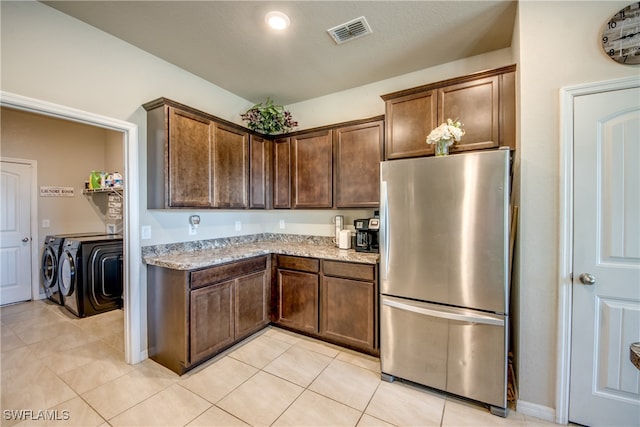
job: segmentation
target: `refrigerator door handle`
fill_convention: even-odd
[[[450,320],[472,323],[483,324],[497,326],[504,326],[505,323],[503,319],[495,318],[487,315],[477,314],[470,315],[448,311],[430,309],[424,306],[424,304],[413,304],[409,302],[403,302],[387,297],[383,297],[383,305],[385,305],[403,310],[434,317],[442,318]]]
[[[389,253],[390,255],[388,226],[389,222],[389,210],[387,181],[381,181],[380,185],[381,197],[382,227],[381,225],[380,231],[382,244],[383,265],[382,272],[383,279],[387,278],[389,266]]]

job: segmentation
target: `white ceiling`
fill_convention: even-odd
[[[510,46],[517,5],[514,1],[450,1],[113,1],[43,1],[48,5],[102,30],[207,80],[239,96],[256,103],[270,97],[279,104],[290,104]],[[326,30],[364,15],[374,33],[340,45],[335,43]],[[264,17],[270,10],[283,11],[290,17],[291,27],[279,34],[267,28]]]

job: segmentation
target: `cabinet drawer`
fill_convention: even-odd
[[[319,259],[314,259],[301,257],[282,255],[278,255],[278,268],[288,269],[308,272],[315,273],[319,272]]]
[[[325,275],[332,276],[350,278],[359,280],[372,281],[375,279],[375,266],[373,265],[323,260],[323,272]]]
[[[267,256],[260,256],[244,260],[231,262],[229,263],[192,272],[191,279],[190,288],[195,289],[210,284],[227,280],[253,272],[267,269]]]

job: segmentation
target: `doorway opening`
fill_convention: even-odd
[[[146,349],[142,348],[141,326],[142,300],[140,294],[140,275],[141,253],[139,234],[139,207],[138,152],[138,128],[136,124],[22,96],[0,91],[0,105],[5,107],[48,116],[121,132],[124,149],[124,173],[127,178],[127,184],[124,190],[123,231],[124,261],[124,284],[123,288],[124,308],[124,352],[126,362],[132,364],[138,363],[146,357]],[[32,233],[33,241],[38,242],[37,226]],[[31,298],[38,299],[39,295],[35,294]],[[36,266],[39,260],[35,260]]]

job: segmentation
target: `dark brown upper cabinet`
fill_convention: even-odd
[[[147,112],[148,138],[147,146],[148,154],[148,209],[184,208],[261,209],[352,208],[373,208],[379,206],[379,163],[382,158],[384,127],[384,116],[322,127],[279,136],[258,135],[238,125],[164,98],[160,98],[143,105]]]
[[[380,176],[380,161],[382,160],[384,125],[382,120],[375,121],[349,126],[345,126],[334,130],[335,151],[334,170],[334,192],[335,208],[374,208],[379,206]]]
[[[209,182],[210,178],[209,157],[211,142],[212,126],[210,122],[192,114],[168,106],[164,114],[167,118],[168,132],[170,143],[157,147],[157,156],[163,155],[167,157],[168,162],[161,161],[159,167],[155,164],[149,166],[149,174],[157,177],[155,181],[149,179],[149,183],[154,182],[155,186],[149,186],[149,196],[154,198],[157,202],[158,207],[165,205],[169,207],[206,207],[210,206]]]
[[[450,147],[450,152],[455,152],[499,147],[499,76],[494,76],[449,86],[437,90],[438,98],[438,125],[449,118],[460,121],[464,124],[465,134],[461,140]]]
[[[435,153],[434,146],[425,143],[426,137],[437,125],[437,94],[433,91],[414,93],[386,100],[386,126],[385,159],[392,159],[425,156]]]
[[[291,205],[291,139],[288,137],[273,140],[273,209],[289,209]]]
[[[253,209],[267,209],[271,208],[271,199],[270,195],[271,187],[272,141],[256,135],[250,135],[250,167],[249,190],[249,207]]]
[[[249,134],[236,128],[216,123],[212,148],[211,165],[213,178],[211,184],[213,195],[213,207],[220,208],[248,208],[248,177],[249,155]]]
[[[248,208],[249,150],[249,134],[244,128],[166,99],[161,98],[143,105],[147,112],[147,131],[148,135],[147,148],[147,208],[152,209],[177,208]]]
[[[292,208],[332,208],[333,204],[332,188],[333,170],[333,152],[332,133],[329,129],[317,132],[305,133],[291,137],[291,180]]]
[[[434,154],[434,147],[426,143],[426,138],[431,131],[449,118],[463,122],[466,135],[451,147],[451,152],[496,148],[500,146],[515,148],[515,66],[509,66],[396,92],[382,96],[386,104],[386,120],[385,159],[389,160],[394,159],[425,156]]]

